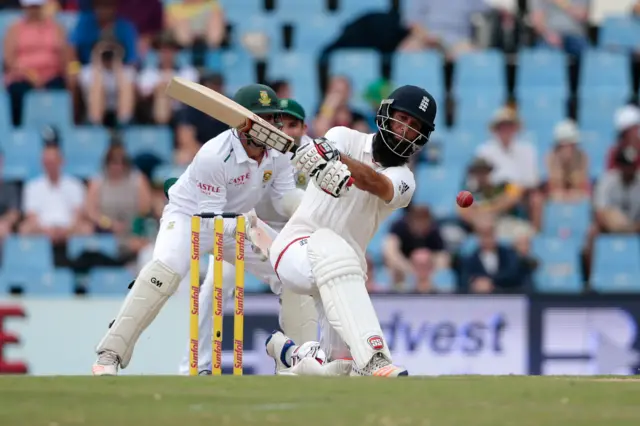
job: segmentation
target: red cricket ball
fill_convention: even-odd
[[[466,208],[472,205],[474,200],[472,194],[468,191],[460,191],[457,196],[457,199],[456,199],[458,206],[463,207],[461,208]]]

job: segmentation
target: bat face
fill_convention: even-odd
[[[293,139],[257,115],[223,95],[202,85],[174,76],[166,88],[166,94],[172,98],[201,111],[206,114],[219,120],[243,133],[247,134],[256,140],[282,153],[295,152],[296,146]]]

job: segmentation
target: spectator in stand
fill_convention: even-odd
[[[146,111],[151,111],[152,117],[151,121],[157,124],[168,124],[174,117],[174,113],[181,108],[181,104],[165,95],[166,86],[174,76],[178,76],[187,80],[197,82],[199,79],[198,72],[193,66],[182,64],[180,67],[176,62],[176,54],[179,50],[179,46],[171,34],[167,32],[160,35],[155,41],[155,46],[159,54],[159,68],[147,68],[141,71],[138,77],[137,82],[138,91],[142,101],[141,105]]]
[[[197,43],[201,43],[211,48],[216,48],[220,47],[224,40],[226,35],[226,24],[224,15],[221,4],[218,0],[182,0],[167,4],[165,11],[165,27],[174,34],[179,44],[183,47],[191,47]]]
[[[495,222],[491,216],[487,215],[477,220],[475,224],[475,232],[479,239],[479,247],[469,255],[461,258],[461,286],[464,290],[475,293],[514,292],[524,291],[531,287],[533,266],[528,259],[523,258],[512,248],[499,243],[496,234]]]
[[[276,80],[268,85],[276,92],[278,99],[288,99],[292,98],[292,93],[291,88],[288,81],[284,80]]]
[[[474,203],[468,208],[458,208],[458,214],[464,225],[471,230],[475,228],[477,220],[488,214],[492,215],[498,238],[502,239],[511,240],[522,237],[531,237],[535,232],[535,228],[524,218],[519,206],[523,198],[524,192],[523,188],[517,184],[512,183],[505,179],[494,182],[490,177],[494,168],[492,163],[482,157],[478,157],[469,165],[465,188],[471,192],[474,197]]]
[[[523,43],[523,36],[525,25],[524,21],[519,12],[519,0],[487,0],[487,4],[492,8],[488,15],[489,21],[489,35],[488,46],[492,48],[497,48],[509,53],[516,53],[518,49]]]
[[[0,151],[0,247],[2,242],[14,229],[19,219],[20,215],[19,195],[17,185],[4,181],[2,172],[3,160],[2,154]]]
[[[615,168],[606,172],[600,179],[596,185],[594,195],[594,205],[597,224],[600,231],[610,233],[640,233],[640,172],[637,167],[638,151],[635,147],[629,146],[618,151],[614,160]]]
[[[532,0],[528,3],[534,29],[539,37],[542,45],[562,49],[572,55],[580,55],[583,50],[589,47],[589,42],[587,36],[588,17],[590,0]]]
[[[393,224],[383,243],[383,248],[385,263],[391,274],[394,287],[398,289],[405,288],[408,282],[415,274],[415,269],[411,260],[413,252],[419,249],[424,249],[435,255],[435,266],[440,267],[448,265],[449,257],[445,249],[445,245],[439,229],[428,207],[423,205],[410,205],[407,209],[404,217]]]
[[[159,0],[118,0],[118,16],[131,22],[134,26],[138,35],[137,51],[140,58],[144,58],[150,49],[156,36],[162,32],[164,23],[164,11],[162,2]]]
[[[609,149],[607,160],[607,168],[611,169],[616,167],[616,159],[620,150],[630,147],[640,150],[640,108],[634,105],[627,105],[617,110],[614,116],[614,123],[617,134],[617,142]],[[636,167],[640,170],[640,156],[636,160]]]
[[[55,247],[63,247],[69,236],[76,234],[90,234],[91,230],[87,222],[83,220],[83,204],[85,200],[85,187],[80,180],[63,172],[63,159],[59,147],[53,144],[49,144],[44,147],[42,158],[44,174],[27,182],[23,190],[22,202],[25,218],[19,227],[20,233],[25,235],[44,234],[50,238]]]
[[[557,201],[579,201],[589,197],[591,187],[587,154],[579,148],[579,134],[575,122],[571,120],[566,120],[557,124],[554,130],[555,145],[547,157],[548,179],[546,187],[548,198]]]
[[[333,76],[330,79],[325,97],[313,125],[313,134],[317,136],[323,136],[331,128],[337,126],[343,126],[351,128],[367,133],[371,132],[365,116],[349,107],[349,101],[352,95],[352,90],[350,81],[346,77],[340,76]]]
[[[177,148],[175,152],[174,164],[181,166],[188,166],[202,145],[219,134],[228,129],[227,125],[191,107],[184,106],[178,113],[177,118],[176,136]],[[200,84],[210,88],[220,93],[225,93],[224,88],[224,81],[222,76],[218,74],[207,74],[201,78]]]
[[[435,292],[433,280],[433,275],[437,268],[435,263],[434,254],[428,249],[421,248],[412,252],[410,260],[414,271],[412,287],[411,290],[420,293],[430,293]]]
[[[27,92],[34,89],[65,89],[65,72],[69,58],[66,41],[66,33],[62,26],[52,18],[45,15],[44,8],[45,0],[20,0],[24,15],[9,27],[4,38],[4,47],[5,83],[11,99],[12,115],[12,121],[15,126],[21,125],[22,117],[23,99]]]
[[[105,232],[112,233],[119,238],[122,253],[124,257],[135,255],[149,243],[144,239],[136,238],[133,234],[134,223],[138,217],[147,217],[151,211],[151,189],[149,183],[143,174],[134,169],[123,146],[116,144],[110,147],[105,157],[104,169],[102,175],[89,181],[85,210],[88,218],[93,225],[96,232]]]
[[[530,220],[536,229],[540,229],[544,198],[539,188],[538,152],[535,146],[528,142],[519,140],[518,135],[521,128],[521,124],[516,112],[512,108],[504,107],[497,110],[490,124],[490,129],[493,134],[492,139],[478,147],[477,156],[485,159],[493,165],[492,179],[493,183],[507,182],[517,185],[525,190],[523,201]]]
[[[460,54],[474,49],[472,29],[472,19],[475,14],[484,12],[488,10],[485,0],[404,0],[409,2],[406,13],[402,18],[409,31],[409,35],[403,41],[400,46],[400,50],[412,51],[436,48],[443,50],[448,57],[453,59]]]

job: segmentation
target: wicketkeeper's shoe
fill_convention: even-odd
[[[354,364],[353,364],[350,375],[353,376],[367,376],[390,377],[395,377],[408,376],[408,372],[406,369],[393,365],[382,353],[376,353],[364,369],[360,369]]]
[[[291,367],[287,358],[287,353],[291,348],[296,346],[292,340],[279,331],[274,331],[267,339],[265,343],[267,354],[275,360],[275,373],[278,374],[282,371]]]
[[[110,351],[104,351],[99,353],[97,359],[92,368],[93,376],[117,376],[120,363],[120,359],[118,355],[114,352]]]

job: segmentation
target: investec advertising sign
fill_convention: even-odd
[[[527,352],[526,299],[519,297],[464,297],[374,296],[374,304],[395,361],[407,367],[412,375],[469,374],[527,374]],[[25,366],[29,375],[87,375],[95,358],[94,349],[110,321],[120,308],[121,299],[36,299],[0,299],[0,312],[10,313],[1,322],[0,335],[8,338],[0,341],[0,366],[14,366],[16,374]],[[188,335],[188,297],[173,297],[139,341],[130,365],[121,374],[177,374],[179,363],[187,353]],[[264,342],[272,330],[278,328],[278,302],[275,296],[247,296],[245,302],[245,347],[244,361],[246,374],[273,374],[273,361],[265,355]],[[230,337],[223,340],[223,369],[229,372],[232,365],[233,316],[225,316],[223,335]]]

